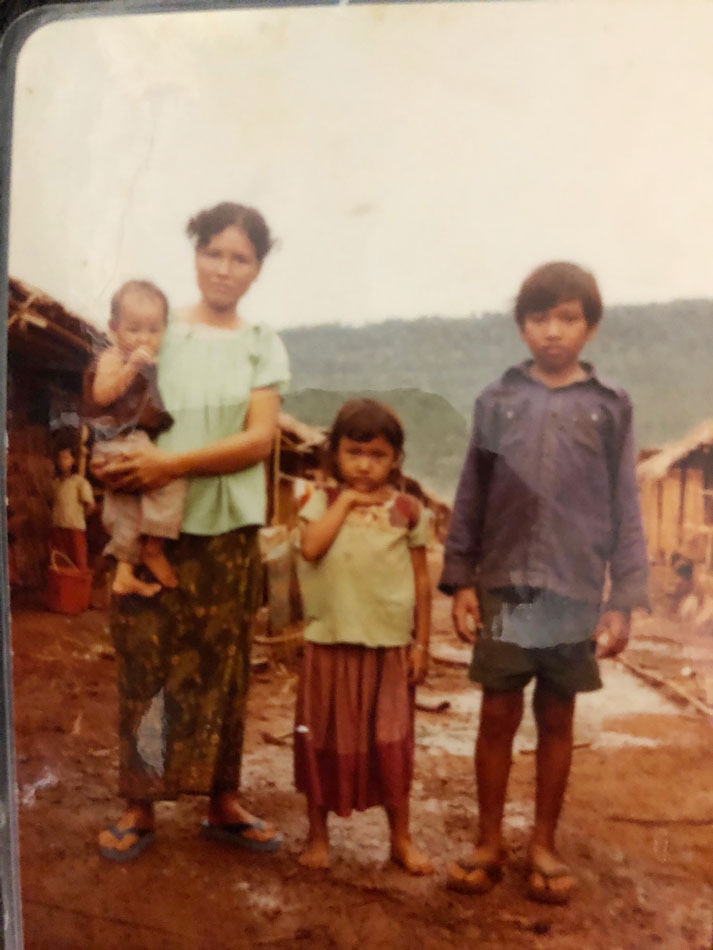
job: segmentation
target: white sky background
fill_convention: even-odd
[[[92,320],[105,323],[110,295],[124,279],[142,276],[158,282],[177,306],[195,300],[192,250],[183,232],[190,215],[221,200],[238,200],[260,208],[282,245],[272,253],[240,312],[280,327],[335,321],[352,323],[433,314],[449,316],[509,308],[519,282],[532,267],[550,258],[570,258],[593,268],[609,303],[713,296],[713,4],[708,0],[570,3],[510,2],[220,11],[77,20],[46,26],[30,37],[20,55],[16,89],[10,234],[10,273],[36,285]]]

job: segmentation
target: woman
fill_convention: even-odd
[[[281,847],[279,834],[244,809],[237,797],[250,660],[249,628],[259,592],[259,561],[256,549],[257,532],[265,517],[265,465],[275,438],[280,394],[288,379],[287,355],[277,335],[266,327],[245,324],[237,306],[258,275],[272,242],[265,220],[255,209],[224,202],[195,216],[188,224],[188,236],[193,240],[200,301],[170,320],[159,358],[159,387],[174,424],[153,446],[128,453],[99,473],[113,490],[146,491],[182,477],[190,479],[181,536],[167,552],[179,579],[178,589],[164,589],[154,598],[116,597],[110,621],[118,659],[120,758],[120,792],[127,800],[126,809],[115,825],[99,834],[100,851],[111,860],[128,860],[141,852],[154,838],[153,802],[187,794],[208,794],[209,808],[203,832],[254,850],[273,851]]]

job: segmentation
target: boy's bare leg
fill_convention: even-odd
[[[136,800],[127,800],[126,809],[120,818],[116,821],[115,826],[118,831],[126,831],[131,828],[143,831],[153,831],[155,826],[153,806],[152,802]],[[117,837],[110,829],[101,832],[98,837],[100,847],[107,848],[117,852],[123,852],[135,845],[139,836],[134,834]]]
[[[299,863],[306,867],[313,869],[320,869],[329,867],[329,844],[327,822],[328,811],[321,806],[308,803],[309,832],[305,847],[298,858]]]
[[[391,860],[413,875],[428,875],[434,872],[433,865],[427,855],[420,851],[414,844],[409,831],[409,801],[407,797],[402,803],[396,806],[387,806],[386,809],[391,832]]]
[[[112,586],[112,592],[119,596],[129,595],[132,594],[147,597],[154,596],[161,588],[161,584],[143,582],[134,575],[133,566],[128,562],[119,560]]]
[[[533,697],[533,707],[538,733],[538,742],[536,760],[537,784],[534,828],[529,848],[529,860],[532,868],[529,880],[533,895],[556,901],[568,898],[576,882],[566,865],[558,858],[555,848],[555,833],[564,798],[570,769],[573,744],[573,726],[575,699],[554,692],[538,683]]]
[[[495,872],[502,863],[503,853],[502,825],[507,785],[512,759],[512,743],[523,714],[523,691],[497,691],[483,690],[480,721],[475,754],[475,766],[479,812],[479,832],[474,850],[468,857],[450,867],[448,873],[450,884],[464,883],[473,891],[490,889]]]
[[[150,570],[161,586],[172,589],[178,586],[178,579],[172,566],[165,556],[163,539],[153,536],[145,536],[142,551],[142,562]]]

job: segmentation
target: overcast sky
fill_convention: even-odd
[[[243,315],[281,327],[332,321],[352,323],[433,314],[452,316],[507,309],[520,281],[532,267],[549,258],[572,258],[594,269],[609,303],[713,296],[713,4],[708,0],[576,2],[402,4],[106,17],[47,25],[30,37],[20,55],[16,88],[9,272],[38,286],[93,320],[105,322],[110,293],[127,277],[156,279],[177,306],[196,299],[191,249],[183,231],[194,212],[224,198],[260,207],[280,241],[246,300]]]

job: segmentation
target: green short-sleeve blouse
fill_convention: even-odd
[[[415,585],[410,549],[427,546],[429,535],[429,512],[411,497],[396,493],[386,504],[354,508],[348,514],[331,546],[319,560],[309,562],[299,556],[297,564],[306,624],[305,640],[321,644],[360,644],[371,648],[403,646],[411,641],[414,627]],[[328,508],[327,494],[318,488],[300,510],[300,518],[307,522],[319,520]]]
[[[282,393],[289,382],[288,357],[282,341],[272,329],[262,325],[245,325],[233,331],[200,325],[169,322],[162,344],[159,360],[158,383],[164,403],[174,419],[173,427],[159,436],[157,444],[163,451],[180,452],[198,449],[242,430],[252,389],[270,387]],[[266,503],[265,465],[261,463],[228,475],[190,478],[181,530],[188,534],[213,536],[244,526],[264,523]]]

